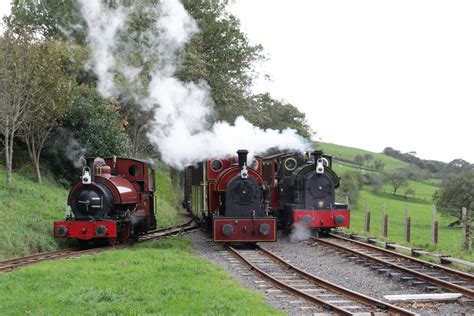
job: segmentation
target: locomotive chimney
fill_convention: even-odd
[[[315,162],[316,163],[318,159],[320,159],[321,158],[323,153],[322,150],[316,150],[311,153],[311,155],[312,155]]]
[[[247,158],[248,150],[239,150],[237,151],[238,157],[239,169],[242,170],[243,166],[246,165],[247,165]]]
[[[92,182],[94,182],[95,178],[95,173],[94,162],[95,158],[85,158],[87,167],[89,168],[90,172],[91,183]]]

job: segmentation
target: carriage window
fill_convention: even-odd
[[[140,175],[140,168],[136,165],[131,165],[129,169],[129,173],[130,175],[135,177]]]

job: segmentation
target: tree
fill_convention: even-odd
[[[469,170],[450,179],[443,181],[441,189],[434,194],[434,202],[436,203],[439,210],[443,215],[454,216],[458,220],[449,225],[459,224],[462,216],[461,211],[463,207],[473,210],[474,208],[474,170]]]
[[[13,181],[12,172],[13,152],[14,138],[20,128],[29,122],[36,110],[30,103],[33,100],[40,89],[40,79],[37,75],[38,68],[33,59],[34,51],[34,47],[38,41],[34,37],[30,29],[20,28],[15,32],[11,29],[6,31],[0,41],[0,48],[2,52],[2,57],[0,69],[0,76],[2,83],[0,99],[0,125],[5,154],[6,174],[6,181],[8,186],[11,186]]]
[[[374,162],[374,166],[376,170],[381,171],[384,169],[385,163],[382,159],[375,159]]]
[[[355,205],[359,198],[359,192],[363,185],[363,179],[360,172],[354,171],[345,171],[341,176],[340,186],[338,190],[339,195],[348,196],[351,204]]]
[[[360,166],[358,167],[362,167],[364,160],[365,159],[363,155],[359,154],[357,154],[354,158],[354,162],[358,165]]]
[[[416,193],[416,190],[415,189],[411,187],[407,187],[404,191],[405,198],[406,197],[412,195],[410,196],[414,197]]]
[[[392,186],[393,190],[393,195],[396,195],[397,191],[402,187],[403,187],[407,186],[408,182],[408,178],[406,174],[402,171],[401,170],[397,170],[392,173],[386,173],[385,176],[388,183]]]
[[[253,105],[250,110],[246,113],[244,115],[251,123],[264,129],[268,128],[281,130],[287,128],[294,128],[302,137],[310,138],[312,133],[311,129],[307,123],[305,114],[299,111],[297,108],[290,104],[280,100],[276,100],[271,97],[269,93],[255,95],[251,98]]]
[[[368,163],[374,159],[374,156],[372,154],[368,153],[367,153],[365,155],[364,153],[364,158],[367,162]]]
[[[40,158],[45,142],[53,129],[57,127],[61,118],[64,116],[70,105],[70,93],[72,82],[70,78],[66,75],[63,60],[68,58],[64,53],[67,48],[61,43],[53,41],[44,41],[31,48],[31,61],[35,64],[36,74],[38,81],[38,89],[34,95],[30,99],[29,106],[35,108],[35,116],[20,128],[19,135],[26,144],[31,161],[35,170],[38,182],[42,182],[40,167]]]
[[[100,96],[95,89],[84,85],[75,88],[73,92],[73,104],[71,109],[67,114],[64,121],[64,126],[72,131],[74,137],[84,148],[85,155],[90,156],[94,156],[109,157],[113,155],[121,155],[126,151],[128,139],[125,129],[126,120],[118,113],[119,105],[114,99],[107,100]]]

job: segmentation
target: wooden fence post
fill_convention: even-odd
[[[470,233],[469,216],[467,208],[463,207],[462,210],[462,237],[463,241],[462,248],[463,250],[468,251],[470,250]]]
[[[385,201],[382,205],[382,224],[381,229],[383,234],[384,229],[385,229],[384,225],[385,221],[385,207],[386,209]]]
[[[411,224],[411,218],[409,217],[407,217],[405,225],[405,240],[408,242],[410,242]]]
[[[432,244],[437,244],[438,238],[438,228],[436,220],[436,206],[434,203],[432,206]]]
[[[383,237],[388,237],[388,215],[384,215],[383,226]]]
[[[404,220],[405,226],[406,226],[408,215],[408,209],[407,202],[405,202],[404,205]]]
[[[366,232],[370,232],[370,211],[368,211],[367,213],[366,211],[365,226],[365,230]]]

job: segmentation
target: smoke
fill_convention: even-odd
[[[49,148],[55,149],[55,154],[64,156],[73,164],[75,168],[79,168],[83,166],[83,159],[86,152],[86,149],[82,147],[80,143],[75,139],[73,133],[69,130],[65,128],[59,127],[53,139],[51,140],[52,144]]]
[[[98,90],[104,97],[126,92],[134,98],[145,110],[154,112],[150,130],[147,135],[151,143],[161,153],[163,161],[175,167],[182,168],[186,165],[208,158],[234,155],[237,149],[248,149],[251,157],[255,154],[273,147],[302,151],[309,149],[309,145],[294,130],[288,129],[281,132],[269,129],[265,130],[255,127],[241,116],[232,125],[227,122],[218,122],[209,127],[209,119],[212,115],[214,106],[209,87],[206,82],[181,82],[175,77],[182,64],[182,58],[184,47],[199,30],[196,22],[188,13],[179,0],[163,0],[157,5],[141,10],[146,12],[153,22],[148,31],[138,36],[127,29],[127,24],[133,11],[144,4],[139,2],[134,6],[126,8],[118,4],[115,8],[103,5],[101,0],[79,0],[81,9],[88,26],[87,41],[92,52],[90,64],[99,79]],[[144,74],[145,68],[130,64],[123,58],[124,52],[132,48],[142,61],[152,61],[153,66]],[[119,89],[114,81],[114,71],[119,72],[129,83],[126,88]],[[137,81],[140,75],[151,79],[145,90]]]
[[[292,231],[289,237],[290,238],[290,242],[297,242],[307,240],[311,237],[311,232],[307,224],[301,223],[294,223],[292,229]]]

